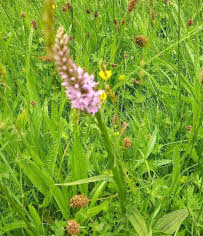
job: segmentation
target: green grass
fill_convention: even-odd
[[[58,0],[55,12],[54,35],[59,25],[63,26],[66,32],[73,35],[73,39],[69,44],[72,58],[90,73],[95,75],[95,80],[99,82],[99,88],[103,89],[108,84],[117,97],[117,102],[112,101],[109,95],[100,110],[105,124],[103,128],[98,123],[96,117],[85,112],[80,113],[79,126],[75,122],[75,114],[61,84],[61,79],[53,62],[41,60],[40,57],[46,57],[46,45],[43,32],[44,1],[30,0],[0,0],[0,235],[66,235],[65,222],[74,218],[80,225],[80,235],[142,235],[203,235],[202,200],[202,163],[203,151],[202,100],[203,89],[200,77],[202,67],[202,52],[203,6],[200,0],[170,0],[164,5],[163,0],[151,1],[138,1],[137,8],[130,15],[124,26],[120,24],[126,14],[128,1],[124,0],[82,0],[72,1],[73,11],[62,12],[61,8],[66,1]],[[86,194],[90,200],[89,205],[79,210],[69,207],[69,199],[77,193]],[[101,60],[113,74],[109,81],[103,81],[99,76]],[[134,42],[135,35],[144,35],[149,40],[146,47],[140,47]],[[132,145],[128,148],[124,147],[123,140],[126,136],[131,139]],[[112,149],[117,162],[113,167],[110,158]],[[123,122],[128,122],[128,127],[122,136],[121,131]],[[38,27],[35,31],[31,23],[31,19],[36,19]],[[113,114],[118,115],[118,125],[113,124]],[[156,15],[153,23],[150,13],[154,9]],[[120,209],[120,203],[125,205],[127,214]],[[26,17],[22,19],[20,13],[26,11]],[[190,18],[194,23],[189,27],[187,23]],[[99,14],[97,18],[93,17],[96,10]],[[113,23],[114,19],[118,21],[118,27]],[[135,83],[140,77],[141,85]],[[120,75],[124,75],[124,80],[119,80]],[[122,190],[127,192],[123,199]],[[140,76],[140,71],[144,71],[144,76]],[[193,127],[189,132],[187,126]],[[86,13],[87,7],[91,13]]]

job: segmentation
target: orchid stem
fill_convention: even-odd
[[[117,152],[112,143],[108,134],[107,128],[106,127],[102,120],[102,116],[100,112],[100,111],[96,113],[96,118],[103,137],[105,146],[108,153],[108,157],[110,162],[110,164],[113,174],[114,180],[117,186],[119,198],[120,198],[120,203],[121,209],[123,216],[124,222],[125,220],[126,206],[125,201],[126,203],[126,185],[125,181],[122,167],[119,162]]]

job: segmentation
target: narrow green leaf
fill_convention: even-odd
[[[35,208],[31,205],[28,206],[28,207],[34,222],[37,235],[43,235],[44,233],[43,225],[39,216]]]
[[[106,181],[105,181],[101,183],[98,187],[93,197],[92,198],[91,202],[90,207],[93,207],[101,194],[105,187],[107,183]]]
[[[51,194],[54,198],[57,203],[59,208],[65,219],[68,217],[69,213],[69,208],[67,203],[66,205],[66,201],[62,192],[59,188],[54,185],[54,181],[53,180],[49,175],[49,174],[44,168],[40,169],[36,164],[30,161],[29,164],[25,161],[21,161],[22,169],[24,173],[25,173],[32,183],[38,190],[46,196]]]
[[[156,129],[155,129],[149,142],[147,148],[146,154],[146,158],[150,155],[153,150],[154,147],[156,143],[157,135],[158,130]]]
[[[15,221],[11,223],[10,223],[3,227],[0,227],[0,231],[4,232],[5,233],[10,231],[13,230],[26,227],[26,223],[23,221]]]
[[[140,236],[148,236],[148,232],[147,227],[145,221],[142,216],[137,210],[136,208],[131,208],[127,213],[127,217],[131,223],[134,227],[134,228],[138,234]]]
[[[111,181],[111,182],[113,181],[113,177],[111,176],[104,175],[100,175],[100,176],[91,177],[89,178],[76,181],[68,183],[55,184],[55,185],[64,186],[72,186],[82,184],[95,182],[104,181]]]
[[[0,164],[0,179],[3,178],[9,178],[9,170],[6,165]]]
[[[72,180],[75,181],[89,177],[88,176],[87,165],[86,160],[80,139],[79,134],[79,128],[77,124],[74,129],[74,141],[72,153]],[[79,187],[82,193],[86,195],[87,195],[88,187],[87,183],[83,183],[85,184],[80,184]]]

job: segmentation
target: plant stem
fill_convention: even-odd
[[[114,180],[116,184],[118,189],[118,193],[120,200],[121,211],[122,211],[124,222],[125,220],[126,206],[125,201],[126,203],[126,184],[125,182],[123,170],[121,165],[120,164],[118,158],[117,160],[118,155],[116,150],[113,145],[108,134],[107,128],[106,127],[102,120],[102,117],[100,112],[98,112],[97,111],[96,116],[98,123],[98,125],[102,133],[102,134],[104,141],[105,146],[108,153],[108,157],[110,162],[110,164],[113,174]]]

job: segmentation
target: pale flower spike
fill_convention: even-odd
[[[85,110],[90,113],[95,114],[100,109],[101,101],[99,96],[104,92],[100,90],[96,91],[95,92],[95,88],[97,84],[94,80],[94,76],[89,74],[83,69],[75,64],[70,57],[69,48],[68,50],[67,44],[69,40],[68,36],[65,33],[63,27],[59,27],[56,37],[55,45],[53,49],[54,51],[54,58],[60,74],[63,80],[62,84],[66,89],[66,93],[72,103],[72,108],[76,108],[81,110],[81,111]]]

